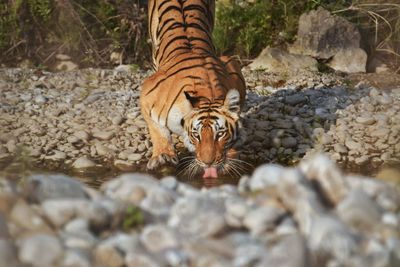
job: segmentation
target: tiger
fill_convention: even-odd
[[[152,46],[152,60],[154,73],[143,81],[140,97],[141,112],[147,124],[153,146],[152,155],[147,164],[148,170],[153,170],[167,163],[176,165],[179,161],[170,135],[174,133],[182,137],[185,147],[195,155],[193,161],[197,167],[204,171],[203,177],[217,178],[219,173],[224,172],[224,165],[228,159],[236,157],[236,150],[232,147],[238,139],[241,124],[239,115],[244,103],[246,92],[245,80],[241,72],[240,64],[232,57],[224,56],[218,57],[212,39],[215,11],[215,0],[148,0],[148,22],[150,39]]]

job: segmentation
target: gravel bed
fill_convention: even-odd
[[[100,266],[104,267],[209,266],[246,267],[250,266],[299,267],[316,266],[320,267],[347,266],[373,267],[400,266],[400,190],[389,183],[367,177],[344,175],[327,156],[318,155],[302,161],[296,168],[287,168],[273,164],[259,166],[251,176],[243,176],[237,186],[227,185],[200,190],[180,182],[172,176],[159,180],[144,174],[124,174],[104,184],[96,191],[65,175],[27,175],[16,181],[0,177],[0,266],[14,267],[21,266],[46,267],[81,267]]]
[[[138,102],[141,81],[150,73],[143,71],[131,71],[127,66],[109,70],[89,69],[66,73],[51,73],[39,70],[0,69],[0,160],[6,160],[19,153],[28,154],[37,166],[58,169],[72,169],[86,171],[112,167],[122,171],[140,170],[151,154],[151,144],[145,123],[140,113]],[[280,76],[260,71],[253,71],[243,68],[248,86],[248,95],[243,114],[243,136],[248,137],[240,145],[241,157],[253,165],[268,162],[292,164],[317,151],[324,151],[343,166],[362,169],[366,166],[376,168],[384,163],[399,162],[400,154],[400,88],[383,92],[362,83],[352,86],[347,85],[344,78],[330,74],[300,73]],[[183,146],[178,137],[174,137],[177,149],[183,152]]]

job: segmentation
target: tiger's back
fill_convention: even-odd
[[[169,161],[174,163],[178,162],[171,142],[170,133],[173,132],[183,136],[187,141],[187,147],[197,153],[201,147],[191,143],[188,135],[191,130],[187,127],[191,122],[200,108],[210,116],[210,111],[216,112],[222,119],[230,116],[220,110],[226,106],[229,91],[235,88],[235,93],[229,98],[239,106],[243,101],[245,96],[245,84],[238,64],[233,60],[227,57],[217,58],[211,37],[214,20],[215,0],[149,0],[149,30],[152,42],[152,48],[153,62],[156,72],[144,81],[141,94],[141,101],[142,113],[148,125],[153,145],[153,156],[148,165],[150,169]],[[236,123],[237,119],[233,116],[230,123]],[[211,146],[203,141],[202,147]],[[204,108],[208,105],[208,109]]]
[[[166,64],[179,54],[191,52],[216,53],[213,45],[211,36],[214,22],[214,11],[215,5],[214,0],[149,0],[148,9],[149,7],[149,31],[152,43],[152,48],[153,63],[156,70],[160,66]]]

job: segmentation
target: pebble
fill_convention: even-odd
[[[133,154],[129,154],[127,157],[128,160],[133,161],[140,161],[143,157],[141,154],[137,153],[131,153]]]
[[[93,137],[101,140],[105,140],[105,141],[109,140],[114,137],[115,133],[112,131],[105,131],[95,130],[97,131],[92,131],[92,135]]]
[[[150,252],[155,253],[163,251],[177,247],[179,244],[177,237],[173,230],[164,225],[150,225],[145,227],[140,237],[141,241],[144,245]]]
[[[80,169],[84,169],[94,167],[97,165],[91,160],[85,156],[82,156],[74,161],[72,165],[73,168],[78,170]]]
[[[374,202],[370,198],[367,194],[360,190],[357,189],[350,192],[342,202],[338,205],[336,209],[339,216],[342,220],[357,229],[369,231],[378,226],[381,220],[382,212],[380,207]]]
[[[88,133],[86,131],[82,130],[78,131],[77,130],[74,134],[75,137],[79,138],[79,139],[84,141],[88,141],[90,137]]]
[[[243,223],[250,231],[255,236],[259,235],[268,230],[273,230],[277,224],[279,218],[285,213],[281,210],[273,207],[262,207],[249,211],[244,218]]]
[[[33,235],[24,239],[23,238],[20,242],[19,258],[22,263],[30,265],[36,267],[53,267],[62,256],[63,249],[60,240],[52,235],[39,234],[37,235]]]

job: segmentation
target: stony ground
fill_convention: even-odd
[[[318,156],[301,162],[298,168],[284,168],[277,165],[264,165],[256,169],[251,177],[243,176],[238,186],[224,185],[210,189],[199,190],[172,177],[167,177],[160,180],[142,174],[125,174],[103,184],[100,190],[96,191],[71,178],[61,175],[31,175],[22,177],[17,184],[0,176],[0,266],[15,267],[23,266],[42,267],[187,267],[348,267],[391,267],[400,266],[400,190],[392,185],[367,177],[343,175],[326,156]]]
[[[111,168],[127,171],[140,169],[150,155],[151,143],[137,104],[140,83],[148,73],[121,68],[114,70],[85,70],[60,74],[37,71],[10,69],[0,70],[0,160],[0,247],[0,266],[15,267],[25,266],[42,267],[154,267],[158,266],[229,267],[390,267],[400,266],[400,196],[398,171],[384,173],[384,181],[367,177],[342,173],[331,159],[346,166],[374,169],[385,163],[395,163],[399,161],[400,90],[380,91],[363,82],[352,86],[343,78],[329,74],[275,75],[244,70],[249,88],[247,103],[242,115],[246,140],[241,143],[241,157],[251,163],[270,162],[292,164],[301,160],[297,167],[286,168],[273,164],[260,166],[250,175],[241,176],[238,185],[222,185],[207,189],[198,189],[171,176],[158,179],[142,174],[123,174],[101,184],[97,190],[68,176],[56,174],[32,174],[29,170],[31,164],[61,171],[76,170],[104,172]],[[319,155],[317,151],[326,151],[325,156]],[[183,146],[175,137],[179,149]]]
[[[36,166],[55,169],[100,170],[105,173],[110,168],[125,171],[142,169],[151,153],[151,145],[146,127],[139,110],[138,103],[141,81],[150,73],[142,71],[133,71],[127,66],[121,66],[113,70],[89,69],[66,73],[51,73],[38,70],[0,69],[0,159],[8,162],[13,155],[29,155]],[[400,157],[400,86],[390,91],[378,90],[362,82],[352,86],[345,78],[329,74],[317,74],[309,73],[278,75],[243,69],[248,86],[247,104],[243,112],[243,133],[248,139],[241,144],[241,157],[253,165],[268,162],[291,164],[316,151],[325,151],[343,167],[359,170],[376,169],[384,163],[397,163]],[[179,150],[183,150],[178,138],[174,138]]]

